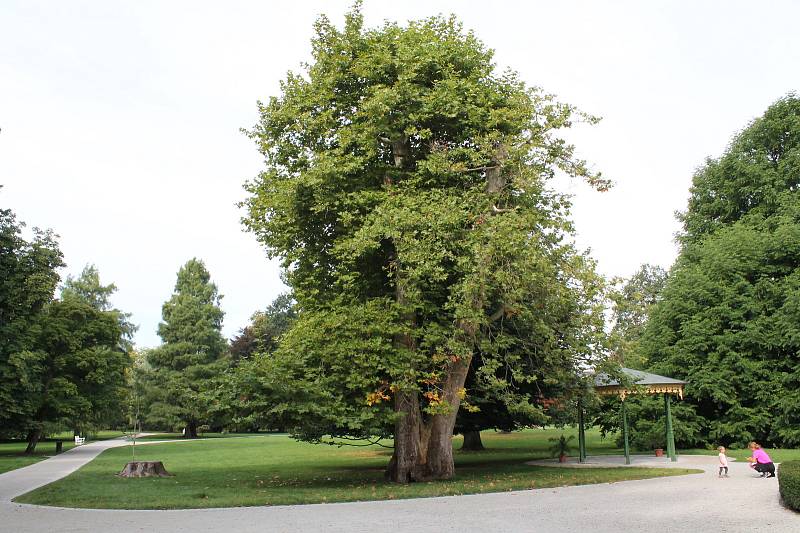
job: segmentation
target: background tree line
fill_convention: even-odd
[[[685,400],[675,405],[677,443],[683,446],[730,445],[741,446],[753,439],[766,445],[792,447],[800,444],[800,387],[800,167],[800,99],[793,93],[779,100],[733,138],[725,152],[718,159],[710,159],[694,174],[687,210],[677,215],[683,226],[678,238],[680,253],[668,274],[647,267],[631,278],[617,297],[615,334],[620,355],[627,364],[688,381]],[[632,436],[641,447],[651,448],[664,432],[658,401],[641,397],[631,401]],[[615,411],[607,410],[600,420],[607,430],[620,427]]]
[[[109,297],[116,289],[114,285],[101,285],[96,267],[87,266],[78,278],[67,277],[58,297],[54,297],[60,278],[57,270],[64,265],[55,234],[33,228],[29,239],[23,235],[24,224],[18,221],[11,210],[3,209],[0,213],[0,356],[0,437],[24,437],[28,441],[27,452],[33,452],[40,438],[47,433],[68,429],[78,433],[124,423],[124,409],[127,393],[127,372],[130,366],[131,338],[135,329],[125,314],[111,307]]]

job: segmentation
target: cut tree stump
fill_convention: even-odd
[[[138,461],[127,463],[123,470],[117,475],[120,477],[136,478],[141,477],[174,477],[167,472],[162,462],[160,461]]]

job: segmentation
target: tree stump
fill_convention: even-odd
[[[137,461],[127,463],[123,470],[117,475],[120,477],[134,478],[145,477],[174,477],[167,472],[162,462],[160,461]]]

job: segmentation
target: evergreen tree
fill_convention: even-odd
[[[144,420],[160,426],[184,427],[186,438],[196,438],[198,426],[208,420],[209,403],[207,392],[213,379],[224,371],[227,365],[227,343],[221,333],[223,313],[219,306],[221,297],[202,261],[193,258],[179,270],[173,295],[162,307],[162,320],[157,331],[164,344],[148,352],[147,362],[152,370],[148,373],[148,405]]]

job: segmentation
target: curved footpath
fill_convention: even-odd
[[[252,532],[344,531],[373,533],[379,529],[421,532],[479,532],[483,531],[556,532],[649,532],[653,531],[692,532],[700,531],[741,532],[761,531],[780,532],[800,532],[800,515],[785,509],[778,503],[777,479],[758,479],[745,463],[731,463],[730,479],[718,479],[715,470],[716,456],[682,456],[677,464],[637,457],[637,465],[702,468],[706,473],[692,475],[605,484],[462,496],[374,502],[170,511],[81,510],[14,504],[10,499],[71,473],[107,448],[126,445],[127,441],[117,439],[82,446],[36,464],[0,475],[0,530],[17,533],[38,532],[181,532],[223,531]],[[597,458],[598,464],[609,464],[613,458]]]

